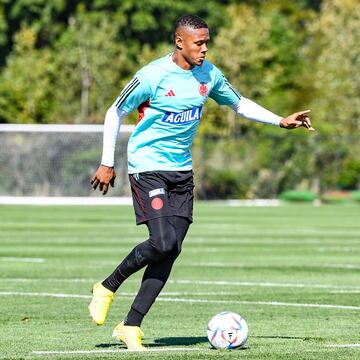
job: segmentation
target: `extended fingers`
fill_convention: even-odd
[[[107,193],[109,186],[108,184],[103,184],[103,185],[102,189],[99,190],[102,190],[102,194],[105,195]]]
[[[305,111],[296,112],[295,114],[297,117],[300,116],[305,115],[309,113],[310,113],[311,110],[303,110]]]
[[[95,191],[99,185],[99,190],[102,191],[103,195],[105,195],[108,191],[109,187],[109,183],[101,182],[98,179],[92,180],[92,186]],[[111,186],[114,187],[114,180],[113,178],[110,182]]]
[[[110,181],[110,185],[113,187],[114,187],[115,179],[115,175]]]
[[[310,110],[304,110],[306,111],[301,111],[294,114],[295,116],[295,120],[298,121],[300,120],[301,122],[300,126],[306,127],[309,131],[315,131],[315,130],[312,126],[310,118],[307,115],[309,114]]]
[[[307,128],[311,127],[310,126],[310,122],[308,117],[303,118],[301,119],[302,125],[303,126]]]
[[[313,128],[309,117],[305,115],[303,115],[303,117],[301,121],[302,121],[302,126],[306,127],[309,131],[315,131],[315,129]]]
[[[311,111],[310,110],[307,110],[298,112],[292,114],[286,118],[283,118],[280,123],[280,126],[289,129],[295,129],[301,127],[305,127],[309,130],[311,131],[315,131],[315,130],[312,126],[310,119],[307,114]]]
[[[99,189],[104,195],[107,193],[110,186],[114,187],[114,183],[116,175],[114,170],[111,168],[106,167],[101,165],[96,172],[94,176],[93,176],[91,180],[91,184],[94,190],[96,190],[99,185]]]
[[[102,182],[100,182],[100,180],[96,178],[97,179],[92,179],[91,181],[93,189],[96,190],[99,185],[99,190],[102,191],[102,192],[104,196],[107,192],[109,187],[109,184]]]
[[[92,186],[94,190],[96,190],[100,182],[98,178],[96,177],[94,177],[91,181]]]
[[[107,193],[109,185],[108,184],[108,183],[101,182],[99,188],[100,192],[101,190],[104,196]]]

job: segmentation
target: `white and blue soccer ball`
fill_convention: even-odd
[[[207,336],[210,343],[214,348],[219,349],[234,349],[239,348],[244,346],[248,338],[248,326],[244,318],[240,315],[236,313],[228,311],[224,311],[216,315],[209,321],[207,329]]]

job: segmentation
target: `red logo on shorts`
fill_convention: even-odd
[[[203,83],[200,83],[199,87],[199,91],[200,95],[204,96],[206,95],[208,91],[208,87],[206,83],[202,82]]]
[[[151,201],[151,205],[153,209],[157,210],[161,210],[159,209],[163,208],[163,200],[160,198],[157,197],[155,198]]]

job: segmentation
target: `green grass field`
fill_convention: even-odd
[[[141,279],[140,273],[133,276],[120,288],[105,325],[99,328],[89,321],[87,308],[93,283],[107,276],[132,247],[146,237],[146,227],[135,227],[132,207],[62,207],[0,206],[0,359],[220,359],[360,359],[360,206],[328,206],[291,205],[273,208],[230,207],[201,203],[195,209],[195,220],[184,243],[183,251],[174,268],[168,283],[141,326],[145,333],[144,343],[151,351],[142,354],[124,352],[122,345],[111,338],[112,330],[127,312]],[[223,351],[209,349],[205,333],[207,322],[213,315],[224,310],[230,310],[242,314],[248,323],[251,333],[245,350]]]

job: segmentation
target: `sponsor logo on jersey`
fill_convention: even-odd
[[[203,82],[199,84],[199,92],[201,96],[205,96],[206,95],[208,91],[208,87],[206,83],[204,82]]]
[[[197,107],[182,112],[176,113],[166,113],[162,120],[162,122],[174,124],[184,124],[195,121],[200,120],[202,112],[202,107]]]

